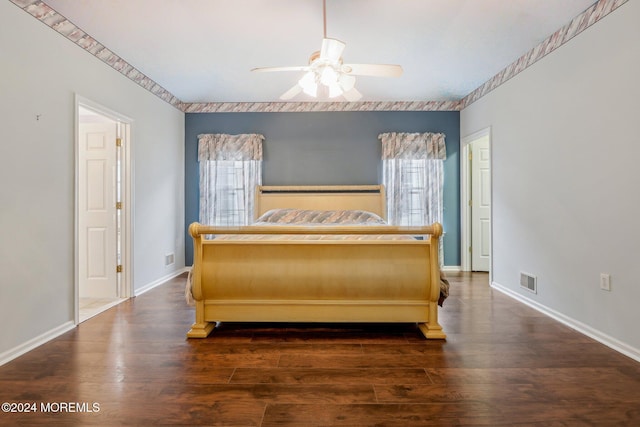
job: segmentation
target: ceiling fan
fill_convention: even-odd
[[[357,101],[363,96],[355,87],[355,76],[397,77],[401,75],[403,71],[401,65],[383,64],[343,64],[342,54],[346,46],[344,42],[326,36],[326,0],[323,0],[323,13],[324,35],[322,42],[321,49],[311,54],[308,65],[302,66],[267,67],[255,68],[250,71],[259,72],[290,71],[305,71],[303,77],[290,89],[279,97],[283,100],[288,100],[303,92],[316,98],[320,93],[332,98],[342,95],[348,101]]]

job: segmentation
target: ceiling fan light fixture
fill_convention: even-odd
[[[326,64],[322,70],[320,77],[320,82],[326,86],[330,86],[337,83],[339,78],[339,75],[332,66]]]
[[[316,72],[312,71],[308,71],[298,82],[299,86],[302,87],[304,93],[310,96],[315,97],[317,96],[317,92],[318,88]]]

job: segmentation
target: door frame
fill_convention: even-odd
[[[75,93],[75,122],[74,126],[75,146],[74,197],[74,314],[74,322],[77,326],[80,322],[79,313],[79,288],[80,284],[79,273],[79,217],[80,213],[79,194],[79,165],[80,143],[79,131],[80,121],[80,107],[90,110],[117,122],[121,124],[121,137],[124,141],[122,151],[123,162],[121,166],[123,175],[121,192],[123,207],[121,211],[121,261],[123,269],[121,274],[120,287],[117,295],[122,298],[130,298],[133,294],[133,192],[133,154],[131,136],[132,119]]]
[[[489,141],[490,157],[489,161],[491,166],[490,170],[491,182],[491,199],[493,203],[493,163],[492,134],[490,126],[465,137],[461,138],[460,157],[460,192],[461,198],[460,202],[461,208],[461,271],[471,271],[471,257],[469,250],[472,241],[471,236],[471,207],[469,203],[471,199],[471,168],[469,158],[469,147],[472,142],[481,138],[488,137]],[[490,259],[489,280],[492,281],[493,263],[493,210],[490,222]]]

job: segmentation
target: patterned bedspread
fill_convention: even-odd
[[[273,209],[259,217],[253,225],[268,226],[288,225],[309,226],[361,225],[386,225],[385,221],[379,216],[371,212],[355,210],[330,210],[326,211],[316,210],[286,209]],[[221,235],[215,236],[216,239],[229,240],[410,240],[415,237],[404,235],[322,235]]]
[[[263,224],[287,224],[291,225],[310,224],[347,225],[383,225],[387,223],[379,216],[370,212],[358,210],[324,210],[280,209],[274,209],[265,213],[258,218],[257,222]]]

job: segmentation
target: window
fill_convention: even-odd
[[[442,223],[443,217],[443,161],[446,157],[446,150],[443,134],[423,133],[387,133],[378,135],[382,142],[383,178],[387,196],[387,216],[389,223],[396,225],[429,225],[435,222]]]
[[[255,191],[256,187],[261,184],[262,148],[262,135],[249,134],[243,135],[207,134],[199,136],[200,186],[200,222],[207,225],[226,226],[238,226],[251,224],[253,218],[253,210]]]
[[[390,224],[412,226],[427,225],[437,222],[442,223],[442,190],[443,180],[442,161],[423,159],[391,159],[383,161],[383,182],[385,186],[387,197],[387,217]]]
[[[246,218],[250,217],[248,210],[250,204],[246,202],[246,195],[251,191],[245,191],[245,169],[242,161],[232,161],[221,160],[207,162],[206,166],[209,170],[207,171],[208,179],[213,180],[213,201],[208,208],[209,213],[207,223],[211,225],[227,226],[246,225]]]

